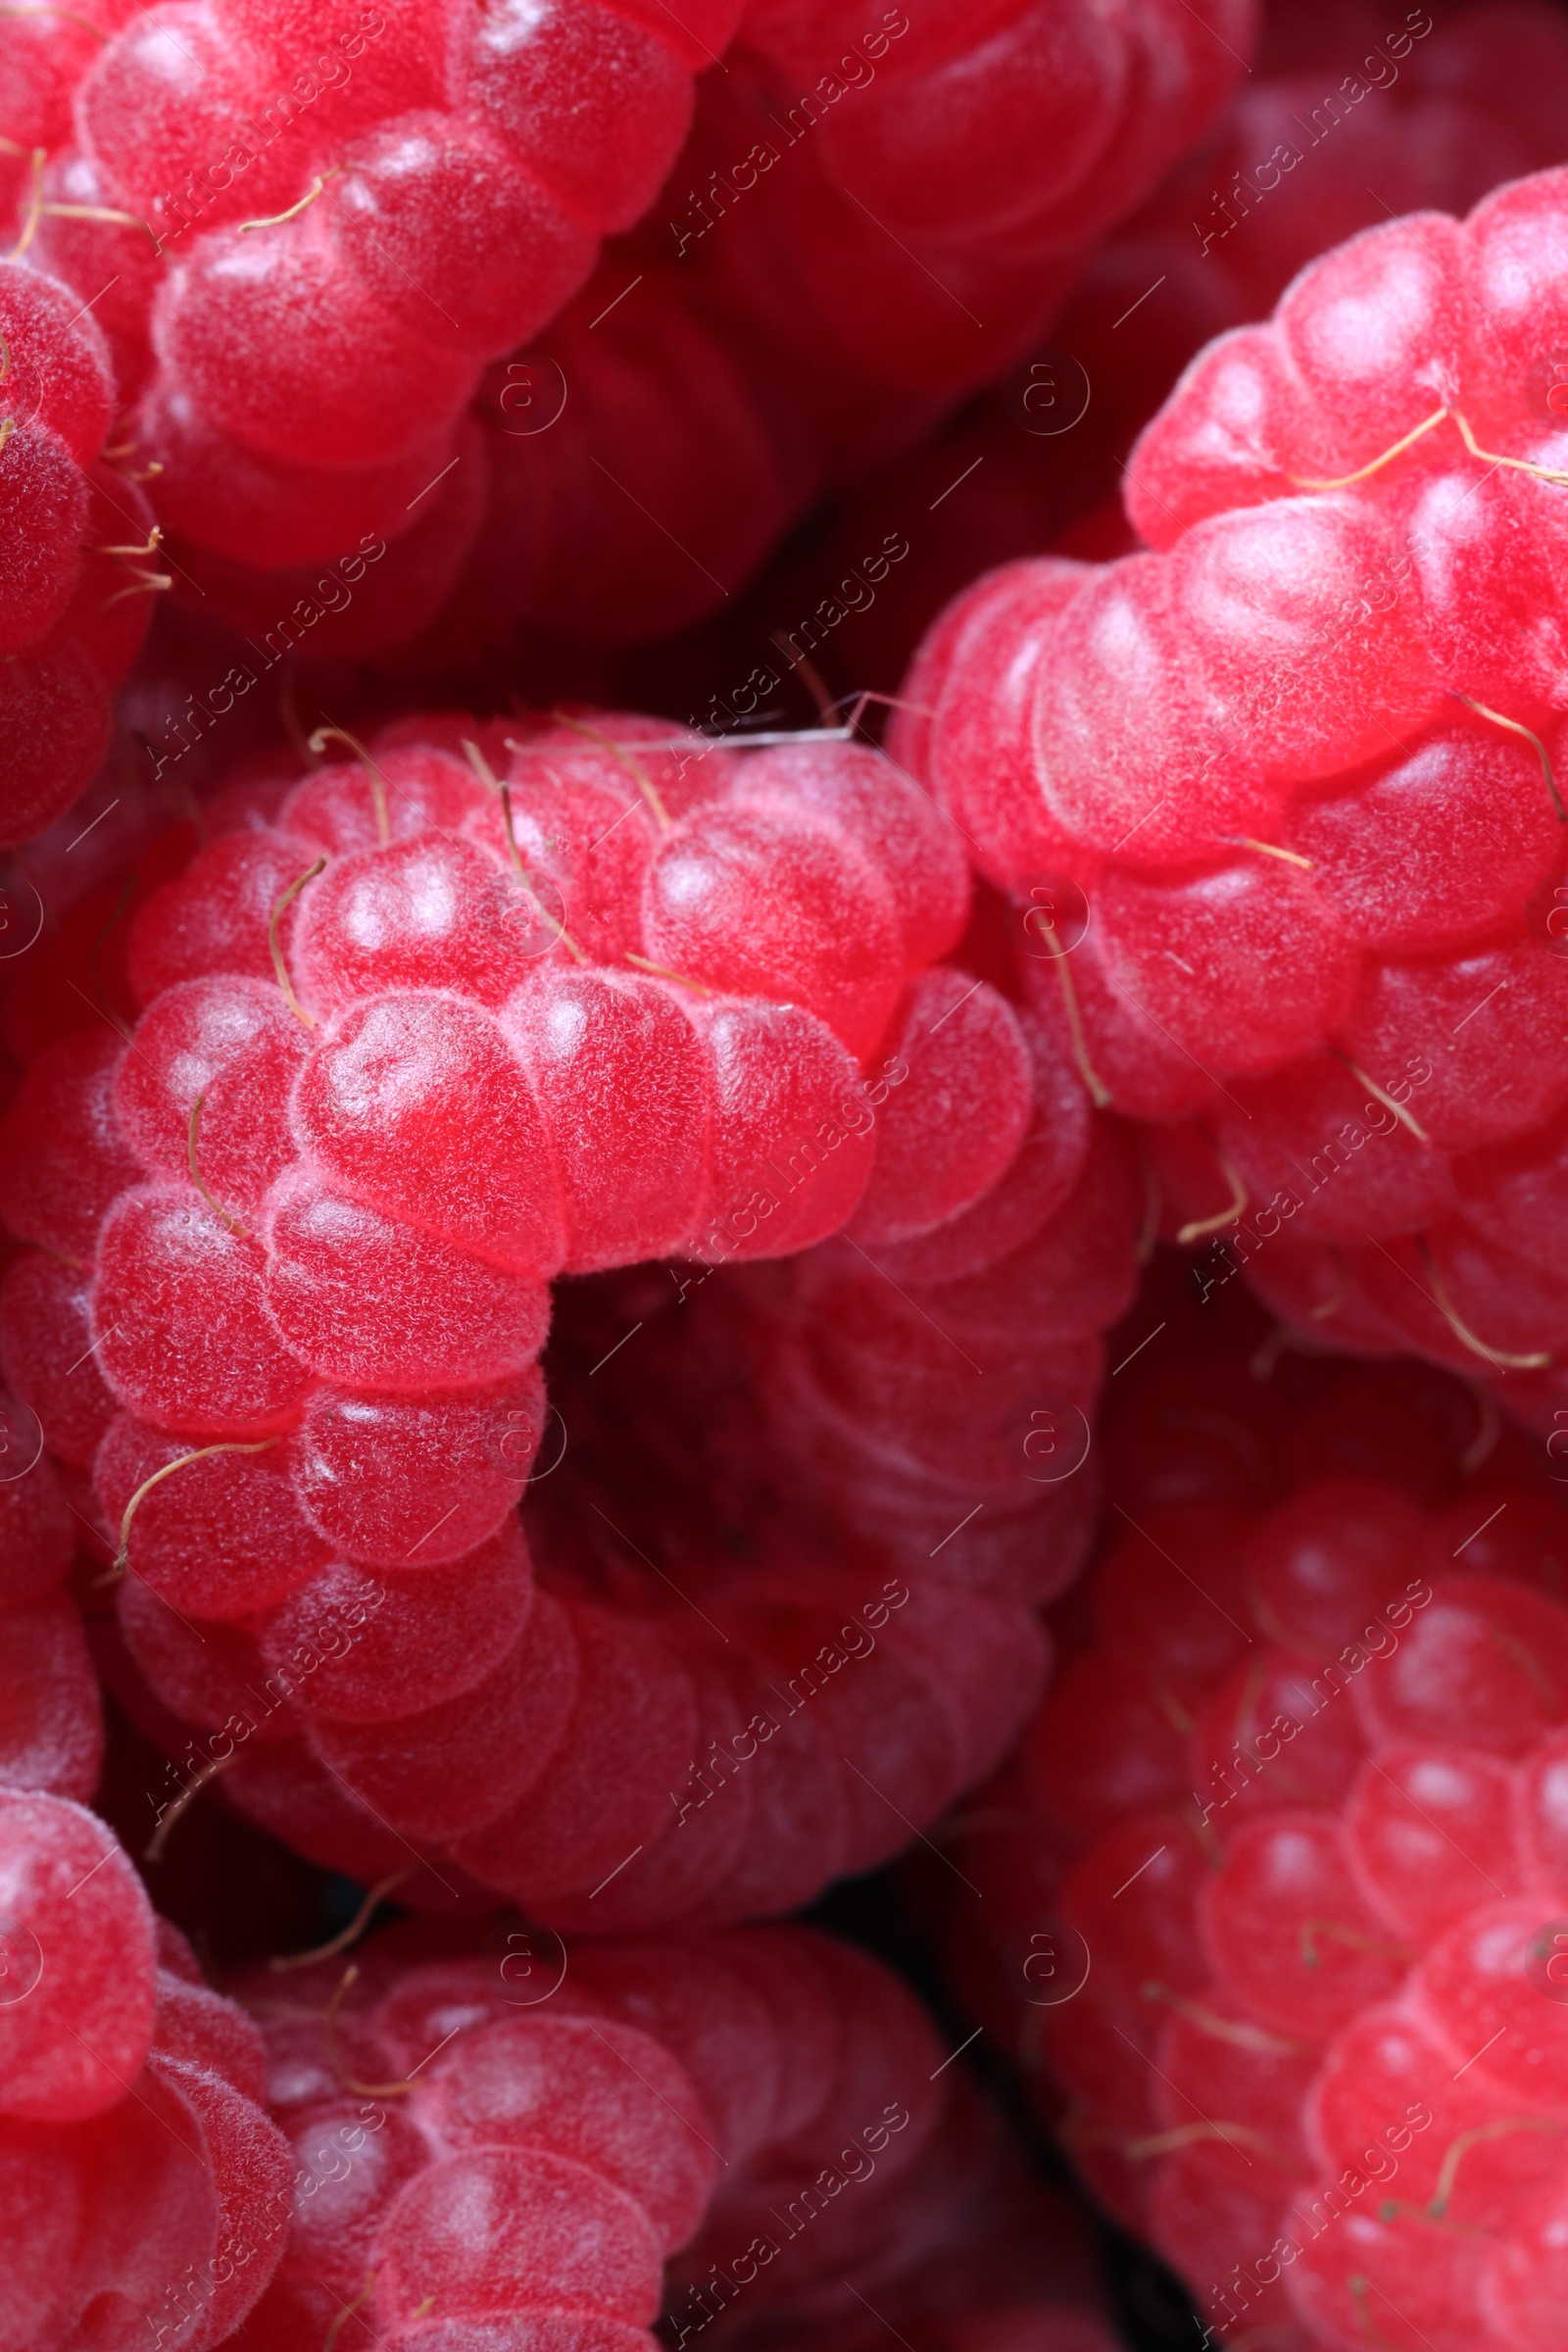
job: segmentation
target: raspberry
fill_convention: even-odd
[[[141,382],[138,444],[164,471],[171,515],[198,547],[273,571],[344,553],[341,476],[362,476],[357,531],[410,531],[409,507],[453,460],[453,434],[484,363],[538,330],[588,273],[599,238],[631,223],[650,200],[688,124],[692,75],[730,35],[734,0],[715,0],[681,21],[630,3],[458,26],[444,13],[363,10],[324,34],[293,10],[179,2],[178,8],[113,9],[97,42],[19,58],[9,101],[41,153],[24,234],[88,297],[120,269],[113,326]],[[265,549],[250,538],[260,466],[272,479]],[[220,446],[233,451],[233,481],[216,460]]]
[[[286,2242],[290,2186],[286,2142],[261,2110],[265,2072],[260,2036],[237,2007],[209,1990],[179,1934],[155,1916],[138,1880],[107,1827],[79,1805],[45,1792],[0,1788],[0,1949],[5,1965],[0,2030],[6,2086],[0,2100],[0,2175],[15,2223],[10,2301],[19,2342],[131,2344],[146,2327],[179,2325],[181,2340],[202,2351],[229,2337],[267,2286]]]
[[[0,1317],[6,1363],[94,1481],[124,1578],[105,1671],[191,1793],[220,1765],[227,1798],[322,1863],[376,1882],[429,1856],[411,1900],[441,1901],[456,1870],[566,1928],[625,1929],[790,1906],[845,1869],[868,1869],[993,1766],[1036,1694],[1043,1653],[1029,1604],[1077,1564],[1087,1490],[1013,1399],[1012,1378],[1045,1379],[1085,1437],[1103,1326],[1126,1289],[1139,1198],[1111,1131],[1093,1137],[1077,1081],[993,982],[931,960],[956,947],[968,896],[950,827],[878,753],[827,738],[736,757],[651,721],[585,712],[470,735],[461,717],[398,722],[360,760],[255,786],[246,829],[220,833],[134,914],[126,963],[144,1009],[126,1051],[68,1035],[26,1073],[7,1137],[5,1212],[23,1241]],[[780,1515],[764,1560],[738,1576],[692,1470],[684,1490],[704,1600],[678,1604],[688,1575],[626,1578],[620,1478],[593,1468],[604,1413],[648,1418],[598,1365],[649,1320],[635,1310],[582,1356],[568,1407],[548,1403],[537,1368],[556,1278],[676,1251],[718,1305],[655,1337],[675,1411],[642,1438],[654,1459],[676,1446],[715,1334],[789,1356],[838,1312],[820,1241],[866,1203],[837,1282],[858,1299],[860,1352],[892,1349],[864,1437],[842,1394],[825,1408],[852,1443],[842,1485],[815,1472],[805,1384],[777,1474],[757,1429],[717,1475],[749,1482],[748,1516]],[[571,1427],[564,1506],[514,1517],[550,1416]],[[802,1280],[748,1303],[729,1262],[802,1252]],[[994,1404],[953,1390],[982,1356],[1008,1376]],[[892,1499],[885,1529],[856,1515],[857,1485]],[[635,1391],[648,1381],[647,1349],[624,1358]],[[885,1250],[897,1291],[866,1268]]]
[[[261,1652],[221,1647],[198,1579],[211,1510],[195,1482],[252,1477],[269,1455],[198,1459],[143,1497],[131,1533],[139,1572],[208,1618],[201,1642],[135,1579],[122,1600],[122,1627],[148,1684],[192,1729],[191,1753],[222,1762],[228,1797],[320,1859],[370,1878],[407,1871],[410,1849],[377,1838],[373,1816],[423,1847],[448,1845],[462,1869],[566,1929],[634,1930],[673,1918],[727,1919],[807,1899],[837,1872],[870,1868],[996,1763],[1037,1693],[1043,1653],[1028,1603],[1071,1575],[1086,1527],[1078,1484],[1029,1485],[1040,1452],[1002,1451],[991,1488],[925,1491],[912,1462],[875,1455],[883,1489],[903,1510],[859,1537],[838,1523],[855,1514],[787,1429],[783,1451],[730,1400],[761,1392],[751,1368],[776,1356],[774,1313],[724,1273],[706,1275],[697,1300],[654,1270],[562,1293],[552,1354],[550,1423],[562,1426],[526,1521],[539,1583],[526,1613],[499,1615],[487,1581],[467,1603],[468,1560],[439,1576],[399,1555],[378,1572],[336,1565],[260,1619],[241,1619],[264,1588],[237,1583],[252,1554],[230,1538],[235,1595],[221,1604],[260,1637]],[[100,1462],[100,1496],[112,1520],[155,1463],[179,1459],[181,1440]],[[1072,1344],[1053,1331],[1036,1359],[1058,1380]],[[1095,1349],[1078,1340],[1085,1403],[1092,1402]],[[274,1575],[275,1544],[252,1538],[259,1573]],[[933,1541],[915,1516],[922,1508],[952,1513]],[[996,1536],[966,1524],[976,1518],[977,1502],[1001,1521]],[[747,1526],[751,1557],[730,1560],[736,1525]],[[437,1857],[432,1900],[455,1867]],[[355,1823],[345,1788],[370,1809]]]
[[[1556,560],[1552,413],[1508,270],[1540,270],[1565,196],[1562,176],[1550,172],[1498,191],[1460,223],[1433,214],[1372,229],[1301,273],[1267,325],[1237,330],[1197,361],[1138,447],[1128,512],[1155,550],[1094,569],[1048,558],[995,573],[938,622],[910,677],[907,699],[936,716],[899,716],[899,756],[932,781],[980,847],[983,868],[1028,900],[1049,954],[1036,962],[1037,1000],[1103,1099],[1152,1121],[1192,1120],[1156,1146],[1174,1229],[1195,1238],[1226,1231],[1283,1312],[1322,1324],[1343,1312],[1348,1345],[1415,1348],[1450,1365],[1500,1374],[1546,1365],[1565,1328],[1555,1261],[1538,1290],[1520,1280],[1494,1201],[1518,1169],[1547,1198],[1562,1093],[1544,1049],[1565,1004],[1550,907],[1564,853],[1550,755],[1559,733],[1557,687],[1508,616],[1544,586]],[[1398,324],[1375,354],[1348,338],[1356,305],[1396,300]]]
[[[1144,3],[1124,12],[1012,3],[924,27],[888,9],[872,24],[835,0],[829,6],[751,8],[719,73],[703,77],[693,131],[639,230],[607,250],[594,276],[533,347],[491,370],[481,402],[496,487],[492,512],[439,643],[455,643],[518,618],[609,639],[644,638],[700,618],[741,582],[823,487],[931,429],[945,407],[993,377],[1046,329],[1085,250],[1211,120],[1250,43],[1254,11],[1243,0],[1189,13]]]
[[[989,1900],[953,1909],[951,1943],[970,1997],[1075,2100],[1065,2133],[1100,2194],[1188,2277],[1216,2334],[1268,2330],[1306,2346],[1351,2346],[1373,2328],[1390,2345],[1546,2345],[1550,2272],[1543,2235],[1561,2173],[1552,2069],[1558,2005],[1548,1966],[1566,1890],[1551,1808],[1568,1633],[1557,1574],[1563,1517],[1542,1487],[1464,1475],[1487,1446],[1460,1438],[1412,1455],[1387,1384],[1328,1365],[1290,1376],[1318,1389],[1306,1445],[1252,1382],[1224,1398],[1233,1359],[1176,1354],[1122,1407],[1112,1542],[1085,1589],[1080,1644],[957,1861]],[[1148,1440],[1167,1416],[1239,1441],[1200,1470],[1181,1453],[1182,1488],[1149,1461]],[[1370,1436],[1404,1457],[1401,1484],[1325,1470]],[[1442,1407],[1442,1377],[1411,1368],[1402,1376]]]
[[[158,561],[151,512],[138,484],[114,471],[102,456],[115,407],[115,385],[105,339],[77,297],[51,277],[9,263],[0,267],[0,581],[5,609],[0,633],[5,679],[0,705],[0,759],[6,777],[0,804],[0,843],[11,847],[41,831],[89,781],[108,745],[110,693],[134,659],[147,625],[151,592],[170,582],[145,566]]]
[[[730,2331],[835,2322],[849,2351],[861,2305],[957,2315],[966,2291],[1041,2305],[1052,2288],[1088,2307],[1094,2291],[1068,2217],[1023,2177],[1017,2156],[961,2077],[947,2073],[933,2029],[899,1983],[863,1954],[800,1928],[570,1948],[501,1921],[486,1937],[488,1959],[397,1928],[369,1940],[348,1971],[318,1961],[294,1981],[297,1997],[280,2016],[273,1979],[247,1980],[270,2059],[272,2106],[299,2158],[293,2233],[274,2281],[236,2340],[249,2352],[299,2345],[335,2325],[348,2345],[559,2341],[609,2352],[634,2352],[663,2305],[674,2328],[703,2329],[733,2306]],[[1062,2316],[1061,2352],[1098,2352],[1106,2340],[1087,2318]]]

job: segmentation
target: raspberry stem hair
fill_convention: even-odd
[[[1568,824],[1568,810],[1556,782],[1547,747],[1540,736],[1524,724],[1462,693],[1457,693],[1454,698],[1477,714],[1492,723],[1529,742],[1536,751],[1558,822]]]
[[[1043,919],[1039,927],[1054,963],[1070,1036],[1074,1061],[1096,1106],[1101,1109],[1111,1107],[1113,1097],[1099,1076],[1090,1058],[1075,988],[1068,968],[1067,952],[1060,944],[1054,925]]]
[[[1297,2168],[1285,2154],[1253,2128],[1239,2124],[1222,2124],[1204,2120],[1175,2127],[1157,2133],[1127,2141],[1123,2152],[1130,2163],[1142,2163],[1201,2142],[1218,2141],[1234,2149],[1250,2147],[1277,2169],[1294,2172]]]
[[[1365,466],[1345,476],[1329,478],[1305,477],[1290,473],[1285,477],[1296,488],[1313,492],[1329,492],[1352,486],[1376,474],[1436,428],[1452,413],[1446,405],[1434,412]]]
[[[1240,1220],[1248,1206],[1250,1198],[1246,1184],[1230,1157],[1218,1144],[1214,1143],[1212,1148],[1232,1190],[1232,1202],[1223,1210],[1211,1216],[1190,1222],[1181,1228],[1177,1237],[1179,1243],[1184,1247],[1220,1231],[1225,1227]]]
[[[195,1774],[190,1782],[162,1815],[142,1857],[147,1862],[155,1863],[161,1860],[172,1830],[200,1794],[230,1766],[239,1751],[236,1747],[223,1757],[211,1759]]]
[[[1144,1998],[1162,2002],[1200,2030],[1236,2047],[1270,2056],[1294,2056],[1310,2054],[1311,2045],[1293,2041],[1254,2025],[1225,2019],[1212,2010],[1152,1979],[1140,1987]]]
[[[340,2333],[350,2319],[363,2309],[372,2294],[378,2274],[373,2269],[368,2277],[363,2287],[351,2302],[343,2306],[330,2322],[322,2347],[322,2352],[333,2352]]]
[[[88,19],[74,11],[40,1],[39,5],[17,5],[14,0],[5,0],[5,4],[0,5],[0,16],[19,18],[49,18],[72,24],[106,45],[110,36]],[[23,150],[12,150],[12,142],[3,142],[9,151],[19,152]]]
[[[340,166],[316,176],[310,188],[290,207],[278,215],[252,219],[237,224],[236,233],[243,234],[270,226],[285,224],[298,217],[323,193],[327,180],[339,174],[344,167]]]
[[[217,1200],[202,1179],[198,1162],[200,1121],[206,1099],[205,1092],[196,1097],[190,1112],[187,1134],[187,1158],[192,1181],[207,1205],[232,1230],[243,1237],[250,1238],[248,1228]]]
[[[218,1443],[192,1450],[166,1464],[143,1480],[128,1500],[122,1518],[117,1554],[111,1571],[101,1582],[117,1581],[127,1572],[129,1532],[134,1515],[141,1502],[150,1492],[180,1469],[197,1460],[223,1453],[256,1454],[274,1447],[279,1440],[271,1438],[256,1443],[227,1442]]]
[[[706,984],[646,957],[628,949],[625,953],[625,960],[637,968],[668,980],[701,996],[711,997],[715,992]]]
[[[387,1876],[369,1888],[349,1923],[327,1941],[304,1952],[274,1956],[268,1963],[274,1974],[284,1974],[336,1957],[354,1945],[364,1934],[378,1905],[414,1875],[415,1865],[408,1865]]]
[[[1424,1237],[1417,1235],[1416,1248],[1431,1283],[1434,1300],[1461,1342],[1485,1360],[1501,1369],[1543,1369],[1553,1359],[1548,1351],[1512,1353],[1494,1348],[1476,1335],[1458,1314],[1439,1274],[1429,1247]]]
[[[385,775],[364,743],[352,733],[334,724],[325,724],[314,731],[309,740],[309,749],[319,757],[329,739],[344,743],[365,767],[370,786],[376,817],[379,846],[388,847],[391,837]]]
[[[161,257],[165,249],[153,226],[140,216],[119,208],[41,201],[37,210],[42,218],[87,220],[138,228],[149,238],[155,257]]]
[[[670,819],[662,801],[647,772],[628,748],[617,743],[602,732],[557,709],[552,713],[553,720],[583,735],[605,750],[632,776],[644,798],[659,829],[666,833],[670,828]]]
[[[1398,1120],[1420,1144],[1429,1145],[1430,1137],[1406,1107],[1398,1102],[1387,1092],[1353,1059],[1337,1048],[1329,1049],[1361,1086]]]
[[[510,858],[515,876],[542,921],[554,929],[558,938],[580,966],[586,966],[588,959],[576,943],[543,904],[532,878],[522,859],[515,838],[510,783],[499,779],[477,744],[466,737],[463,748],[475,773],[486,788],[496,793],[502,809],[504,830]]]
[[[1347,1949],[1406,1962],[1414,1957],[1408,1946],[1389,1940],[1372,1937],[1347,1924],[1330,1918],[1312,1917],[1302,1923],[1299,1934],[1299,1949],[1302,1965],[1316,1969],[1321,1959],[1319,1945],[1324,1942],[1338,1943]]]
[[[290,981],[278,937],[278,923],[286,908],[305,887],[324,870],[327,860],[324,855],[281,893],[272,909],[269,925],[269,945],[277,980],[289,1008],[307,1027],[315,1028],[317,1024],[313,1015],[300,1004]]]

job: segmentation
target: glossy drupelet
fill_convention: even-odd
[[[1264,7],[1252,73],[1239,85],[1214,130],[1178,164],[1149,202],[1104,240],[1062,316],[1059,341],[1093,379],[1099,430],[1110,428],[1120,455],[1200,345],[1217,333],[1266,317],[1297,271],[1351,235],[1400,214],[1432,208],[1462,214],[1494,188],[1568,157],[1568,28],[1550,0],[1489,0],[1436,10],[1382,10],[1369,0],[1335,0],[1306,12],[1274,0]]]
[[[283,2003],[273,1976],[246,1981],[269,2054],[271,2103],[299,2163],[295,2230],[275,2281],[236,2340],[248,2352],[293,2352],[336,2323],[344,2345],[516,2348],[537,2343],[634,2352],[663,2307],[673,2328],[730,2343],[764,2338],[790,2319],[852,2317],[858,2309],[844,2279],[894,2284],[930,2249],[958,2246],[983,2224],[982,2190],[1000,2223],[1028,2199],[997,2129],[961,2079],[944,2071],[936,2031],[903,1986],[866,1954],[801,1928],[571,1947],[502,1920],[487,1934],[485,1957],[443,1957],[431,1933],[399,1926],[364,1946],[353,1964],[318,1963],[293,1977]]]
[[[643,222],[608,248],[593,278],[538,341],[491,370],[479,403],[493,478],[489,514],[439,642],[493,635],[515,619],[613,640],[653,637],[719,609],[821,490],[930,431],[945,411],[1039,344],[1093,241],[1208,126],[1240,74],[1256,30],[1251,0],[1102,6],[1102,0],[1005,0],[983,9],[870,9],[842,0],[751,7],[719,71],[703,77],[693,130]],[[821,634],[807,615],[804,645]]]

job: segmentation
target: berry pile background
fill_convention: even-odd
[[[1568,2221],[1568,0],[21,0],[0,10],[0,2352],[1564,2352]]]

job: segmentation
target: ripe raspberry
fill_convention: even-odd
[[[23,200],[24,235],[85,298],[105,295],[111,326],[139,382],[138,447],[163,472],[170,520],[198,547],[270,569],[338,557],[357,535],[409,529],[408,508],[453,460],[452,434],[485,362],[537,331],[589,272],[600,237],[630,225],[652,197],[688,125],[692,76],[730,37],[735,0],[710,0],[675,19],[634,1],[462,24],[451,11],[361,10],[325,35],[300,13],[241,0],[179,0],[179,12],[110,5],[87,41],[30,42],[12,64],[6,100],[37,158]],[[250,535],[261,473],[272,489],[264,555]]]
[[[1561,2187],[1558,2002],[1547,1970],[1567,1892],[1551,1819],[1568,1621],[1559,1593],[1564,1519],[1543,1487],[1462,1477],[1487,1443],[1411,1449],[1395,1380],[1302,1366],[1317,1391],[1309,1433],[1236,1363],[1174,1354],[1109,1434],[1114,1532],[1085,1590],[1079,1648],[955,1859],[985,1894],[951,1922],[957,1966],[982,2014],[1073,2100],[1063,2131],[1100,2194],[1188,2277],[1213,2331],[1349,2350],[1372,2329],[1394,2348],[1546,2345],[1550,2267],[1540,2232]],[[1400,1456],[1400,1484],[1322,1470],[1370,1443]]]
[[[265,2071],[260,2037],[240,2010],[208,1989],[182,1937],[154,1915],[139,1881],[108,1829],[79,1805],[51,1794],[0,1788],[0,2169],[10,2228],[9,2324],[18,2344],[129,2346],[172,2329],[195,2352],[226,2340],[268,2285],[287,2238],[291,2187],[286,2142],[261,2110]]]
[[[110,692],[132,662],[146,629],[153,591],[169,584],[156,570],[158,538],[143,491],[102,459],[115,407],[115,387],[105,339],[75,294],[41,272],[0,263],[0,846],[16,846],[41,830],[88,782],[108,744]]]
[[[877,23],[837,1],[750,9],[720,73],[704,76],[692,134],[641,226],[607,250],[595,274],[535,346],[491,370],[481,403],[495,482],[492,510],[441,645],[525,620],[613,640],[661,635],[714,609],[827,485],[930,430],[947,405],[988,380],[1045,330],[1085,250],[1213,118],[1252,38],[1250,0],[1203,8],[1004,5],[924,25],[890,8]]]
[[[1193,1239],[1232,1226],[1264,1290],[1295,1317],[1345,1317],[1348,1345],[1412,1346],[1457,1367],[1511,1371],[1549,1360],[1566,1327],[1549,1217],[1541,1221],[1544,1281],[1522,1281],[1502,1205],[1511,1182],[1550,1200],[1561,1088],[1552,1050],[1568,1002],[1552,922],[1565,838],[1551,764],[1561,710],[1551,656],[1518,634],[1519,601],[1545,600],[1564,553],[1547,368],[1510,271],[1543,272],[1568,182],[1550,172],[1498,191],[1461,223],[1432,214],[1374,229],[1306,270],[1266,326],[1237,330],[1197,361],[1138,447],[1128,512],[1156,551],[1095,569],[1049,558],[993,574],[939,621],[911,674],[896,744],[979,843],[984,867],[1037,908],[1039,1000],[1104,1099],[1149,1120],[1193,1120],[1158,1150],[1177,1227]],[[1375,353],[1348,329],[1368,302],[1398,321]]]
[[[1028,1604],[1075,1564],[1084,1505],[1034,1484],[1031,1425],[933,1443],[934,1480],[883,1447],[880,1484],[917,1489],[893,1536],[918,1566],[959,1519],[1003,1522],[997,1544],[960,1540],[917,1592],[814,1503],[743,1578],[716,1548],[693,1609],[604,1561],[571,1519],[514,1520],[549,1411],[537,1369],[554,1278],[672,1253],[708,1266],[806,1250],[860,1209],[870,1250],[907,1257],[900,1275],[1011,1370],[1018,1282],[1040,1325],[1026,1360],[1089,1407],[1099,1360],[1093,1330],[1117,1311],[1136,1208],[1108,1135],[1094,1164],[1078,1083],[991,983],[935,964],[964,926],[968,885],[948,826],[878,753],[819,739],[737,758],[651,721],[591,714],[530,723],[460,760],[469,721],[400,721],[366,757],[256,796],[133,919],[127,964],[144,1010],[127,1052],[80,1033],[48,1046],[26,1073],[6,1137],[0,1205],[24,1241],[0,1320],[13,1376],[74,1459],[92,1458],[102,1518],[128,1565],[107,1667],[134,1716],[199,1788],[218,1763],[232,1802],[319,1861],[377,1882],[427,1852],[426,1900],[466,1873],[564,1927],[630,1927],[789,1906],[846,1868],[868,1869],[992,1767],[1036,1693],[1042,1653]],[[1075,1189],[1094,1197],[1100,1238],[1074,1273]],[[621,1527],[619,1493],[590,1480],[578,1521]],[[568,1411],[580,1446],[605,1389]]]
[[[537,2340],[634,2352],[663,2305],[673,2326],[727,2341],[856,2315],[856,2279],[873,2301],[916,2291],[921,2258],[992,2255],[1002,2276],[1027,2294],[1052,2279],[1072,2285],[1075,2253],[1062,2218],[1023,2185],[1015,2157],[961,2078],[946,2072],[932,2027],[900,1984],[868,1957],[807,1930],[773,1929],[706,1938],[573,1946],[498,1922],[483,1959],[466,1957],[405,1925],[370,1940],[350,1970],[318,1962],[295,1979],[287,2014],[279,2014],[275,1978],[250,1980],[270,2059],[273,2106],[300,2162],[293,2234],[276,2278],[237,2340],[249,2352],[312,2342],[334,2324],[348,2347]],[[1056,2242],[1029,2247],[1024,2231],[1045,2218]]]

